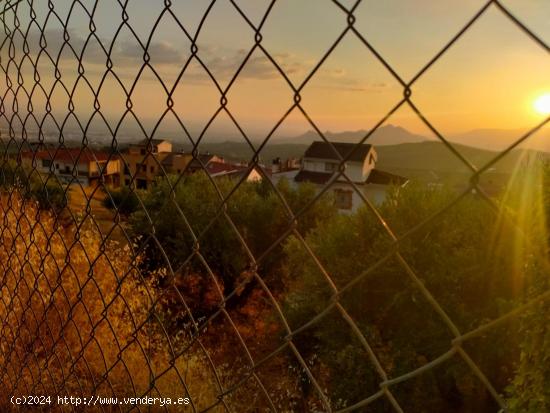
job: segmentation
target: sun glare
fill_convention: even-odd
[[[545,93],[537,98],[534,102],[533,106],[536,111],[541,114],[546,115],[550,114],[550,93]]]

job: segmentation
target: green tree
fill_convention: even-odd
[[[339,290],[345,290],[338,297],[340,303],[372,346],[388,374],[395,377],[419,367],[450,349],[452,335],[409,275],[407,268],[393,255],[377,267],[370,268],[389,253],[391,241],[378,219],[365,207],[352,216],[337,216],[324,222],[308,234],[306,241]],[[399,242],[399,252],[408,265],[462,331],[467,331],[504,312],[516,295],[511,260],[507,252],[513,243],[512,237],[506,237],[508,229],[500,226],[497,216],[483,199],[472,194],[415,233]],[[352,404],[377,391],[377,385],[381,380],[349,324],[334,306],[325,318],[296,337],[299,346],[320,372],[327,371],[325,380],[337,408]],[[485,411],[495,406],[467,367],[457,362],[436,373],[431,371],[415,379],[414,384],[395,387],[396,394],[409,405],[426,408],[430,411]],[[333,293],[325,277],[298,240],[292,239],[286,245],[289,279],[293,279],[285,304],[285,309],[293,328],[298,328],[331,306]],[[457,196],[452,191],[432,189],[413,184],[392,192],[380,209],[381,215],[397,237],[410,229],[450,203]],[[498,349],[473,349],[472,354],[484,367],[491,379],[503,387],[502,368],[510,367],[516,343],[504,332],[501,337],[508,345]],[[358,373],[364,378],[359,381],[354,379]],[[361,281],[347,285],[359,277]]]
[[[136,211],[129,219],[132,236],[145,251],[141,265],[148,272],[164,268],[172,268],[180,279],[199,274],[204,278],[211,280],[213,274],[227,293],[244,282],[252,269],[253,260],[268,252],[259,263],[258,273],[267,278],[280,278],[276,273],[283,260],[283,242],[274,243],[289,233],[289,228],[294,228],[292,217],[268,182],[244,182],[235,188],[237,181],[225,178],[215,180],[215,186],[205,174],[199,173],[179,179],[175,175],[160,180],[142,197],[146,211]],[[332,198],[324,196],[302,215],[295,229],[304,235],[322,221],[337,214]],[[283,196],[291,210],[297,213],[316,196],[316,189],[308,184],[293,189],[287,182],[280,182],[278,192]],[[227,202],[222,205],[222,199],[227,197]]]

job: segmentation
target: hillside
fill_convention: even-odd
[[[479,129],[450,137],[452,141],[466,145],[484,149],[495,150],[503,150],[514,143],[527,132],[527,129],[506,130],[496,129]],[[523,143],[520,147],[541,151],[550,152],[550,128],[546,126],[534,134]]]
[[[394,168],[407,169],[430,170],[441,172],[450,172],[461,173],[469,171],[468,167],[453,153],[442,143],[438,142],[420,142],[418,143],[406,144],[387,146],[380,146],[376,147],[379,157],[378,165],[382,168]],[[498,152],[476,148],[459,144],[453,143],[453,147],[466,159],[475,166],[479,168],[484,166],[485,164],[498,155]],[[514,150],[500,161],[493,166],[493,171],[507,173],[511,173],[524,155],[535,152],[523,150]]]
[[[424,142],[406,143],[395,145],[375,146],[379,156],[378,167],[390,171],[416,170],[449,173],[466,173],[470,170],[442,143],[430,141]],[[246,161],[252,158],[252,152],[246,143],[234,142],[227,141],[222,143],[207,143],[201,144],[201,150],[221,155],[231,161]],[[308,145],[304,144],[277,144],[267,145],[262,152],[260,158],[268,166],[274,158],[301,157]],[[499,153],[497,152],[457,144],[453,144],[459,153],[477,167],[482,167]],[[504,173],[508,174],[512,172],[522,157],[529,153],[534,155],[535,151],[515,150],[494,166],[493,172]],[[181,149],[190,150],[189,146],[184,145]],[[548,153],[543,155],[548,158]]]

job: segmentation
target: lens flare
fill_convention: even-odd
[[[534,102],[533,106],[536,111],[541,114],[546,115],[550,114],[550,93],[545,93],[537,98]]]
[[[541,263],[540,257],[545,257],[548,250],[547,213],[548,191],[546,186],[550,175],[550,169],[538,153],[526,150],[522,151],[499,204],[500,209],[497,223],[494,230],[491,249],[498,252],[497,256],[502,257],[507,256],[511,261],[507,263],[515,274],[514,281],[514,289],[517,294],[524,294],[532,283],[533,268],[538,267]],[[505,239],[513,241],[511,245],[501,241]]]

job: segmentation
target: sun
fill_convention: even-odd
[[[534,101],[533,106],[535,110],[536,111],[541,114],[546,115],[550,114],[550,93],[546,93],[540,96]]]

